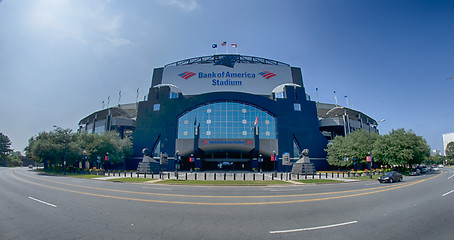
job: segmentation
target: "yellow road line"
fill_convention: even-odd
[[[38,178],[30,176],[27,176],[17,173],[17,171],[13,171],[17,174],[26,177],[38,180],[43,181],[49,182],[57,184],[64,185],[81,188],[94,189],[92,190],[108,191],[126,193],[145,195],[169,196],[178,197],[206,198],[271,198],[294,197],[308,196],[317,195],[329,195],[336,194],[353,192],[366,191],[375,189],[379,189],[388,188],[388,186],[384,186],[380,187],[363,189],[353,190],[341,191],[321,193],[305,194],[284,195],[280,195],[248,196],[222,196],[216,195],[218,196],[202,195],[193,195],[173,194],[155,193],[143,192],[139,192],[123,190],[110,189],[93,187],[76,185],[72,184],[58,182],[45,179]]]
[[[438,175],[433,177],[413,182],[413,183],[402,185],[396,187],[384,189],[380,188],[363,189],[362,190],[380,189],[373,191],[347,195],[330,197],[313,199],[295,200],[284,201],[264,202],[260,202],[222,203],[191,202],[179,201],[175,201],[159,200],[135,198],[123,197],[100,194],[84,192],[67,189],[56,187],[49,186],[42,184],[32,182],[18,177],[14,175],[12,169],[10,173],[13,177],[19,180],[35,185],[41,186],[47,188],[63,191],[85,195],[117,199],[134,201],[145,202],[166,203],[175,204],[198,205],[227,206],[256,205],[280,204],[297,203],[330,200],[336,199],[353,197],[367,195],[382,192],[398,189],[410,186],[429,180],[438,176]],[[124,191],[109,189],[86,187],[87,188],[101,190],[129,193],[141,193],[137,192]],[[315,194],[287,195],[283,195],[283,197],[305,196],[314,195],[321,195],[330,194],[330,193],[317,193]],[[157,194],[155,195],[176,196],[182,196],[186,197],[195,195],[187,195]],[[330,192],[331,194],[339,193],[355,192],[360,190],[353,190],[349,191]],[[212,196],[214,198],[218,198],[222,197],[229,198],[236,197],[234,196]],[[58,184],[80,187],[84,187],[70,184],[60,183]],[[257,198],[262,196],[248,196],[247,197],[253,197]],[[18,174],[14,169],[14,173],[23,176],[25,175]],[[239,196],[236,198],[241,198],[247,196]],[[207,198],[211,196],[199,196]],[[43,180],[49,182],[53,182],[55,181]],[[263,196],[264,197],[273,197],[271,196]]]

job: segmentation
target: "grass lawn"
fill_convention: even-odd
[[[251,181],[245,180],[247,181],[237,180],[236,181],[230,180],[219,180],[215,181],[211,180],[175,180],[169,179],[171,180],[165,180],[157,182],[155,183],[166,184],[178,184],[199,185],[241,185],[245,186],[250,185],[273,185],[288,184],[292,184],[287,182],[278,180],[268,181]]]
[[[373,175],[371,180],[370,177],[371,176],[366,176],[354,177],[346,178],[349,179],[353,179],[361,181],[364,181],[377,180],[379,176],[382,176],[380,175],[374,175]]]
[[[313,183],[317,184],[332,183],[341,183],[345,182],[340,180],[326,179],[306,179],[304,180],[294,180],[292,181],[303,183]]]
[[[94,178],[98,178],[107,177],[103,175],[98,175],[82,174],[67,174],[66,176],[71,177],[80,178],[89,179]]]

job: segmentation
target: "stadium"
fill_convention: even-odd
[[[311,100],[304,88],[301,69],[282,62],[263,58],[233,54],[224,54],[199,57],[178,61],[153,70],[151,86],[146,99],[140,102],[121,105],[97,111],[79,121],[79,132],[101,133],[108,130],[118,131],[121,137],[132,136],[134,152],[134,156],[126,161],[126,169],[135,169],[143,156],[143,150],[147,149],[154,158],[158,159],[164,155],[169,157],[163,168],[170,171],[196,169],[202,171],[207,171],[219,169],[253,171],[289,171],[289,162],[296,161],[303,149],[308,149],[310,160],[316,170],[325,170],[329,168],[325,150],[329,141],[338,135],[343,135],[360,128],[370,131],[378,132],[376,128],[377,122],[361,112],[334,104],[320,103]]]

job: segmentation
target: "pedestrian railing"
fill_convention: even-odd
[[[320,179],[340,179],[354,177],[374,175],[379,175],[384,173],[384,171],[376,171],[359,173],[347,171],[335,172],[319,172],[311,174],[298,174],[287,172],[228,172],[180,172],[182,171],[174,172],[148,173],[140,173],[132,171],[117,171],[107,171],[102,175],[114,177],[116,176],[121,177],[131,177],[157,179],[165,180],[169,179],[180,180],[207,180],[224,181],[231,180],[235,181],[248,180],[256,181],[275,180],[289,181],[290,180]]]

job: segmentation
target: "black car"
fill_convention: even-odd
[[[387,172],[382,176],[379,177],[378,180],[381,183],[388,182],[392,183],[395,182],[399,182],[403,180],[403,175],[395,171],[390,171],[392,172]]]

